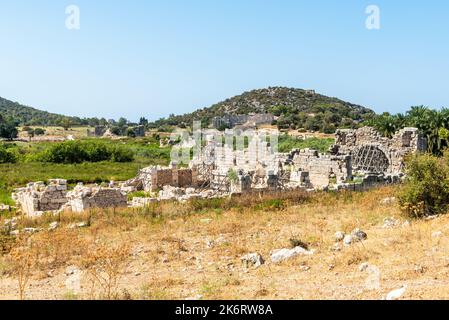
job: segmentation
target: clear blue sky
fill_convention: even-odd
[[[153,120],[171,113],[179,114],[201,108],[248,90],[270,86],[284,86],[313,89],[321,93],[370,107],[377,111],[403,112],[412,105],[424,104],[437,108],[449,105],[449,1],[319,0],[310,1],[257,0],[153,0],[70,0],[0,0],[0,96],[50,111],[70,115],[115,118],[123,116],[136,121],[141,115]],[[78,5],[81,11],[81,31],[70,31],[65,28],[65,7],[72,4]],[[365,29],[365,8],[372,3],[381,9],[381,30]]]

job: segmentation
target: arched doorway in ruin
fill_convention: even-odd
[[[378,146],[374,145],[365,145],[356,148],[351,152],[352,158],[352,163],[353,169],[359,171],[363,171],[373,173],[382,173],[387,171],[390,165],[390,162],[388,156]]]

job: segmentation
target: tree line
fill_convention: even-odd
[[[441,155],[443,151],[449,146],[449,108],[442,108],[441,110],[437,110],[424,106],[413,106],[404,114],[400,113],[396,114],[391,114],[387,112],[379,115],[376,115],[364,122],[364,125],[372,126],[381,133],[384,137],[392,137],[397,131],[406,127],[417,127],[427,140],[428,148],[428,152],[437,155]]]

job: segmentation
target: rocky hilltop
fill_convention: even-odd
[[[226,115],[241,115],[271,113],[278,117],[277,124],[282,128],[288,127],[293,128],[304,128],[310,130],[332,131],[339,127],[353,127],[368,117],[372,116],[374,112],[368,108],[332,97],[330,97],[317,93],[313,90],[308,90],[283,87],[270,87],[263,89],[253,90],[222,101],[209,107],[198,110],[192,113],[176,116],[173,115],[166,119],[162,119],[156,122],[157,126],[164,125],[190,125],[193,120],[201,120],[205,123],[210,123],[214,117],[220,117]]]

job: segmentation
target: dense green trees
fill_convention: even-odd
[[[17,122],[10,118],[7,118],[3,117],[0,113],[0,138],[11,140],[17,137],[18,133],[17,126]]]

